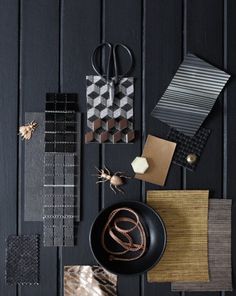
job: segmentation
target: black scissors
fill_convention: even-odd
[[[114,98],[114,93],[115,87],[123,77],[125,77],[131,70],[133,66],[133,57],[131,52],[129,48],[123,44],[121,43],[117,43],[113,45],[111,43],[105,42],[97,46],[93,52],[91,59],[91,63],[94,70],[97,74],[98,75],[104,78],[109,87],[109,96],[111,100],[112,105],[113,104]],[[118,47],[120,47],[124,49],[128,54],[129,58],[129,64],[128,69],[125,73],[121,74],[118,74],[117,61],[117,51]],[[102,67],[99,68],[97,65],[97,61],[96,61],[98,50],[102,50],[102,48],[106,48],[107,47],[108,49],[108,60],[106,68],[106,72],[105,74],[101,72]],[[111,71],[112,62],[113,62],[113,66],[114,76],[110,75]]]

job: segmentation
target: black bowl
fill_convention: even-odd
[[[102,210],[98,215],[91,226],[89,239],[92,252],[97,262],[106,269],[112,273],[117,274],[130,275],[142,273],[150,269],[155,265],[156,265],[163,255],[166,245],[166,232],[164,224],[157,212],[144,203],[135,201],[128,201],[115,204]],[[132,209],[139,215],[141,223],[143,224],[147,238],[147,249],[143,256],[136,260],[130,261],[109,261],[109,254],[102,248],[101,239],[102,231],[110,213],[114,210],[121,207],[127,207]],[[108,240],[107,247],[114,249],[114,244],[111,248],[112,241],[110,245]]]

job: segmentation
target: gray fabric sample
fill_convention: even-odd
[[[75,184],[74,180],[76,177],[74,172],[68,174],[65,168],[67,167],[74,168],[76,163],[76,158],[75,154],[63,153],[55,153],[45,152],[45,164],[44,162],[45,170],[44,195],[44,210],[43,214],[44,228],[44,246],[74,246],[74,215],[75,217],[74,208]],[[67,201],[69,198],[69,204]]]
[[[209,245],[208,249],[209,255],[209,266],[210,282],[196,282],[192,283],[184,282],[176,282],[171,284],[172,291],[232,291],[232,282],[231,251],[231,207],[232,201],[225,199],[209,199],[209,224],[208,235]]]
[[[197,131],[210,112],[214,105],[217,98],[228,80],[230,75],[199,58],[192,54],[187,54],[184,60],[180,66],[170,84],[152,112],[152,116],[159,119],[180,132],[192,137]]]
[[[44,113],[26,112],[25,115],[25,121],[26,123],[30,122],[34,120],[38,123],[38,126],[30,140],[25,142],[24,149],[25,147],[24,180],[24,217],[25,221],[42,221],[43,209],[43,180],[44,172],[43,168],[44,154]]]
[[[44,168],[44,113],[26,112],[25,115],[25,122],[29,122],[35,120],[38,124],[38,126],[32,137],[29,141],[25,141],[24,174],[24,221],[43,221],[43,202]],[[77,176],[75,180],[76,183],[74,200],[75,198],[75,220],[80,222],[80,160],[81,138],[81,115],[78,111],[76,113],[77,130],[76,128],[77,136],[76,154],[77,156],[76,161],[77,167],[75,168],[69,166],[65,167],[66,173],[71,174],[76,170],[75,174]],[[52,167],[48,166],[45,169],[45,175],[52,173]],[[60,174],[60,170],[63,166],[57,166],[56,174]]]
[[[6,261],[6,284],[33,285],[39,285],[39,235],[21,235],[19,236],[11,235],[7,238]]]

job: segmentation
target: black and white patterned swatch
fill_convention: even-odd
[[[44,207],[43,211],[44,231],[44,246],[74,246],[74,222],[78,214],[78,208],[75,202],[78,196],[78,169],[77,138],[78,134],[77,130],[80,126],[77,121],[76,110],[77,96],[73,94],[47,94],[45,116],[45,147],[44,170]]]
[[[192,137],[197,131],[210,112],[214,105],[217,98],[224,87],[230,76],[230,75],[199,58],[192,54],[187,54],[184,60],[180,66],[170,84],[152,112],[152,116],[159,119],[170,126],[187,135]]]
[[[115,85],[114,96],[114,102],[111,101],[109,90],[109,86],[104,78],[100,76],[90,75],[86,77],[87,88],[86,92],[87,96],[87,125],[90,131],[87,132],[85,136],[85,142],[88,143],[92,142],[99,143],[129,143],[135,138],[133,127],[133,108],[134,86],[134,81],[133,77],[126,77],[121,79],[117,85]]]
[[[209,129],[201,128],[198,131],[193,137],[186,136],[186,135],[180,132],[179,132],[173,128],[171,128],[167,136],[168,140],[176,143],[177,144],[175,152],[173,158],[173,163],[184,167],[190,170],[195,170],[199,161],[206,144],[211,132]],[[193,154],[196,155],[196,162],[192,163],[188,163],[187,158],[189,154]]]
[[[6,284],[32,285],[39,285],[39,235],[21,235],[19,236],[11,235],[7,238],[6,261]]]

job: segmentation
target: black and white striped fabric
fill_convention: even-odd
[[[44,246],[74,246],[74,224],[76,212],[75,211],[75,198],[78,192],[76,189],[78,172],[77,163],[78,156],[77,142],[77,128],[80,126],[77,121],[78,117],[76,113],[76,104],[77,96],[73,94],[47,94],[46,100],[45,121],[45,147],[44,170],[44,206],[43,211],[44,233]]]
[[[192,54],[187,54],[184,60],[180,66],[170,84],[152,112],[152,116],[159,119],[170,126],[187,135],[192,137],[197,131],[210,112],[217,98],[224,87],[230,76],[230,75],[199,58]]]

